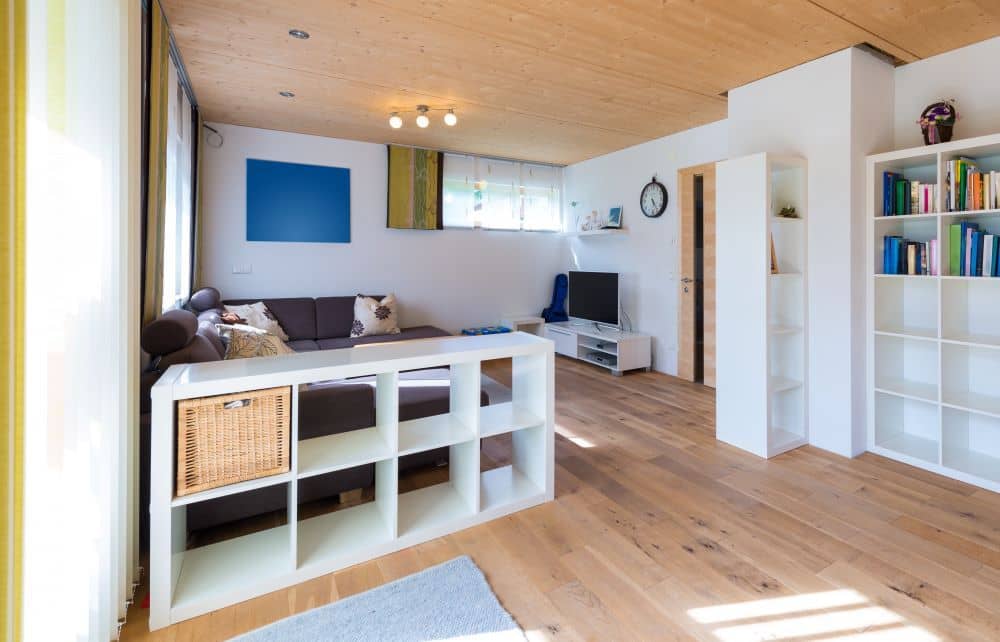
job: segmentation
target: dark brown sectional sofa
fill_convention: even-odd
[[[350,337],[355,296],[311,298],[268,298],[223,300],[215,288],[205,288],[193,294],[184,310],[172,310],[144,328],[141,341],[143,349],[154,359],[142,377],[141,492],[144,544],[148,535],[149,469],[150,387],[170,365],[220,360],[226,351],[214,325],[221,322],[222,303],[236,305],[263,301],[289,336],[288,345],[297,351],[347,349],[360,344],[450,336],[444,330],[431,326],[404,327],[399,334],[356,338]],[[299,394],[299,436],[305,439],[369,427],[375,424],[375,395],[373,383],[363,378],[310,385]],[[195,530],[286,508],[286,489],[281,485],[188,505],[188,529]],[[400,380],[424,380],[420,386],[399,386],[399,419],[406,420],[447,413],[449,409],[449,388],[446,370],[405,372],[400,374]],[[374,481],[374,464],[299,481],[299,501],[307,502],[335,496],[342,492],[372,485]],[[400,458],[400,471],[446,462],[449,449],[445,448]],[[481,405],[489,405],[489,396],[482,391]]]

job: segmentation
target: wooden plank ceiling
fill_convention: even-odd
[[[726,117],[727,90],[858,43],[869,43],[906,63],[1000,34],[1000,1],[984,0],[618,0],[161,0],[206,119],[220,122],[383,143],[392,142],[555,163],[575,162]],[[459,125],[445,128],[436,112],[428,129],[419,130],[408,113],[402,130],[390,130],[387,120],[391,110],[411,110],[418,104],[456,108]],[[290,28],[306,29],[312,38],[300,41],[287,36]],[[277,95],[283,89],[297,94],[291,100]]]

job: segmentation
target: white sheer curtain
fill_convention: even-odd
[[[28,89],[26,294],[24,636],[26,640],[108,640],[116,637],[137,564],[136,499],[137,362],[139,242],[138,223],[140,3],[134,0],[28,0]]]
[[[194,142],[191,104],[179,81],[176,65],[172,61],[169,66],[167,122],[166,161],[166,196],[164,228],[163,291],[162,310],[172,309],[187,300],[190,294],[191,277],[192,223],[192,179]]]
[[[562,230],[560,194],[563,170],[559,167],[449,153],[445,153],[444,161],[443,200],[443,215],[445,228],[476,228],[500,230],[557,231]]]

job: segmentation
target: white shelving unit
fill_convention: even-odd
[[[946,211],[947,161],[961,157],[977,159],[981,170],[1000,170],[1000,135],[994,135],[868,156],[868,230],[868,449],[879,454],[1000,493],[1000,278],[955,276],[949,273],[949,225],[961,222],[976,222],[982,230],[1000,235],[1000,210],[950,212]],[[899,235],[914,241],[938,240],[940,263],[939,275],[882,275],[882,242],[886,235]],[[937,212],[931,214],[882,216],[882,178],[885,171],[900,173],[905,179],[938,184]]]
[[[772,457],[808,442],[807,399],[807,314],[806,310],[807,202],[807,167],[804,159],[764,154],[757,154],[718,163],[716,178],[716,272],[717,438],[762,457]],[[794,206],[799,218],[782,218],[775,215],[784,206]],[[772,238],[778,266],[777,274],[771,271],[771,246]]]
[[[150,630],[155,629],[554,499],[554,354],[552,341],[522,332],[507,334],[432,339],[251,359],[172,366],[153,387],[150,580]],[[177,400],[288,385],[292,390],[292,445],[291,472],[176,498],[174,493],[175,411]],[[272,485],[285,485],[288,495],[288,524],[198,548],[187,550],[186,509],[191,504]],[[376,375],[376,425],[362,430],[298,441],[298,388],[312,382]],[[375,501],[303,520],[298,517],[297,483],[302,478],[375,463]],[[398,372],[446,366],[450,369],[450,413],[411,421],[398,421]],[[446,446],[450,449],[449,481],[418,490],[399,494],[398,457]],[[481,361],[512,357],[512,401],[480,408]],[[481,473],[480,439],[504,433],[512,433],[512,465]]]

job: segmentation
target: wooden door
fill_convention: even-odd
[[[706,386],[715,387],[715,163],[711,163],[678,170],[678,191],[680,238],[679,249],[678,376],[689,381],[701,380]],[[700,252],[697,239],[696,180],[700,176],[702,193],[702,235]],[[700,287],[702,314],[698,319],[698,291]],[[700,279],[697,269],[699,260],[703,265]],[[702,337],[700,349],[698,343],[699,329]]]

